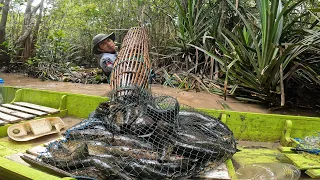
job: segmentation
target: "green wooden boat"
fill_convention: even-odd
[[[303,138],[319,131],[320,127],[320,118],[300,116],[293,116],[270,114],[265,114],[208,109],[199,109],[213,116],[218,117],[231,129],[239,142],[238,147],[241,151],[236,153],[233,158],[226,161],[226,165],[230,178],[236,179],[235,170],[240,166],[253,163],[289,162],[302,170],[303,178],[309,179],[314,178],[320,178],[320,161],[305,154],[297,154],[289,149],[299,143],[293,138]],[[2,91],[5,104],[20,104],[16,102],[24,102],[57,109],[59,112],[51,113],[49,112],[45,115],[41,115],[30,119],[37,119],[49,116],[60,116],[69,126],[78,122],[82,119],[87,118],[90,113],[95,110],[100,103],[108,100],[108,98],[104,97],[58,92],[13,87],[3,86]],[[21,162],[16,157],[17,154],[24,153],[34,147],[51,141],[60,137],[59,134],[52,135],[25,142],[17,142],[10,139],[7,134],[7,128],[13,124],[8,123],[0,126],[0,179],[47,179],[73,179],[69,177],[62,178],[51,174],[41,169],[28,166]],[[27,121],[23,119],[20,123]]]

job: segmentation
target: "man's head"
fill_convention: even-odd
[[[115,42],[114,44],[115,39],[115,35],[116,34],[112,33],[108,35],[106,34],[99,34],[94,37],[92,41],[93,47],[93,53],[96,54],[107,53],[111,53],[115,52]]]

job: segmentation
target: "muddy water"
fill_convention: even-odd
[[[161,85],[152,85],[151,89],[153,93],[159,94],[163,94],[171,96],[177,98],[180,103],[188,105],[197,108],[222,109],[226,109],[226,105],[224,107],[220,104],[225,103],[230,110],[239,111],[249,112],[266,113],[278,113],[283,114],[302,115],[313,116],[312,112],[299,110],[299,111],[288,110],[284,111],[271,111],[264,107],[256,104],[250,104],[241,102],[236,100],[232,98],[228,98],[225,102],[222,97],[212,94],[205,92],[185,91],[180,89],[165,87]],[[107,96],[111,89],[110,88],[109,84],[84,84],[64,82],[48,81],[42,81],[38,79],[28,77],[23,74],[8,74],[0,73],[0,78],[3,78],[5,82],[5,85],[12,86],[22,87],[56,91],[76,93],[101,96]]]

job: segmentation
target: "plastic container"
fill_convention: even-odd
[[[298,180],[301,174],[300,170],[296,167],[293,165],[285,163],[261,163],[257,164],[251,164],[240,167],[236,172],[236,173],[238,180]]]
[[[4,80],[0,78],[0,104],[4,103],[3,102],[3,98],[2,94],[3,92],[2,91],[2,87],[4,84]]]

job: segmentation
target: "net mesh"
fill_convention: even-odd
[[[131,28],[124,39],[123,46],[115,63],[115,67],[111,76],[111,86],[113,91],[109,96],[112,100],[102,103],[91,113],[87,119],[69,129],[64,133],[65,139],[51,143],[48,147],[46,152],[41,155],[38,160],[77,176],[99,179],[154,179],[175,178],[195,175],[208,169],[208,167],[214,168],[232,156],[236,151],[236,143],[231,131],[218,119],[207,115],[187,106],[181,106],[175,98],[169,96],[153,95],[148,91],[147,78],[150,72],[150,62],[148,56],[148,38],[146,28]]]
[[[47,148],[47,152],[44,153],[37,159],[43,162],[54,166],[70,173],[76,176],[83,176],[98,179],[154,179],[173,178],[196,175],[201,171],[207,170],[216,167],[229,158],[236,152],[236,142],[231,131],[218,119],[207,115],[187,106],[181,106],[175,98],[169,96],[151,95],[147,90],[137,90],[129,96],[121,96],[108,102],[101,103],[94,112],[91,113],[87,119],[76,125],[70,128],[64,133],[65,139],[53,142]]]
[[[307,136],[303,139],[301,140],[299,145],[297,146],[302,147],[308,149],[315,149],[320,150],[320,132],[316,132],[318,133],[315,133],[309,136]]]
[[[308,153],[313,154],[319,155],[320,153],[320,132],[316,132],[318,133],[314,133],[301,139],[299,138],[294,138],[299,142],[296,147],[291,150],[297,151],[300,151]],[[317,159],[319,162],[319,157],[315,158],[312,159]]]

